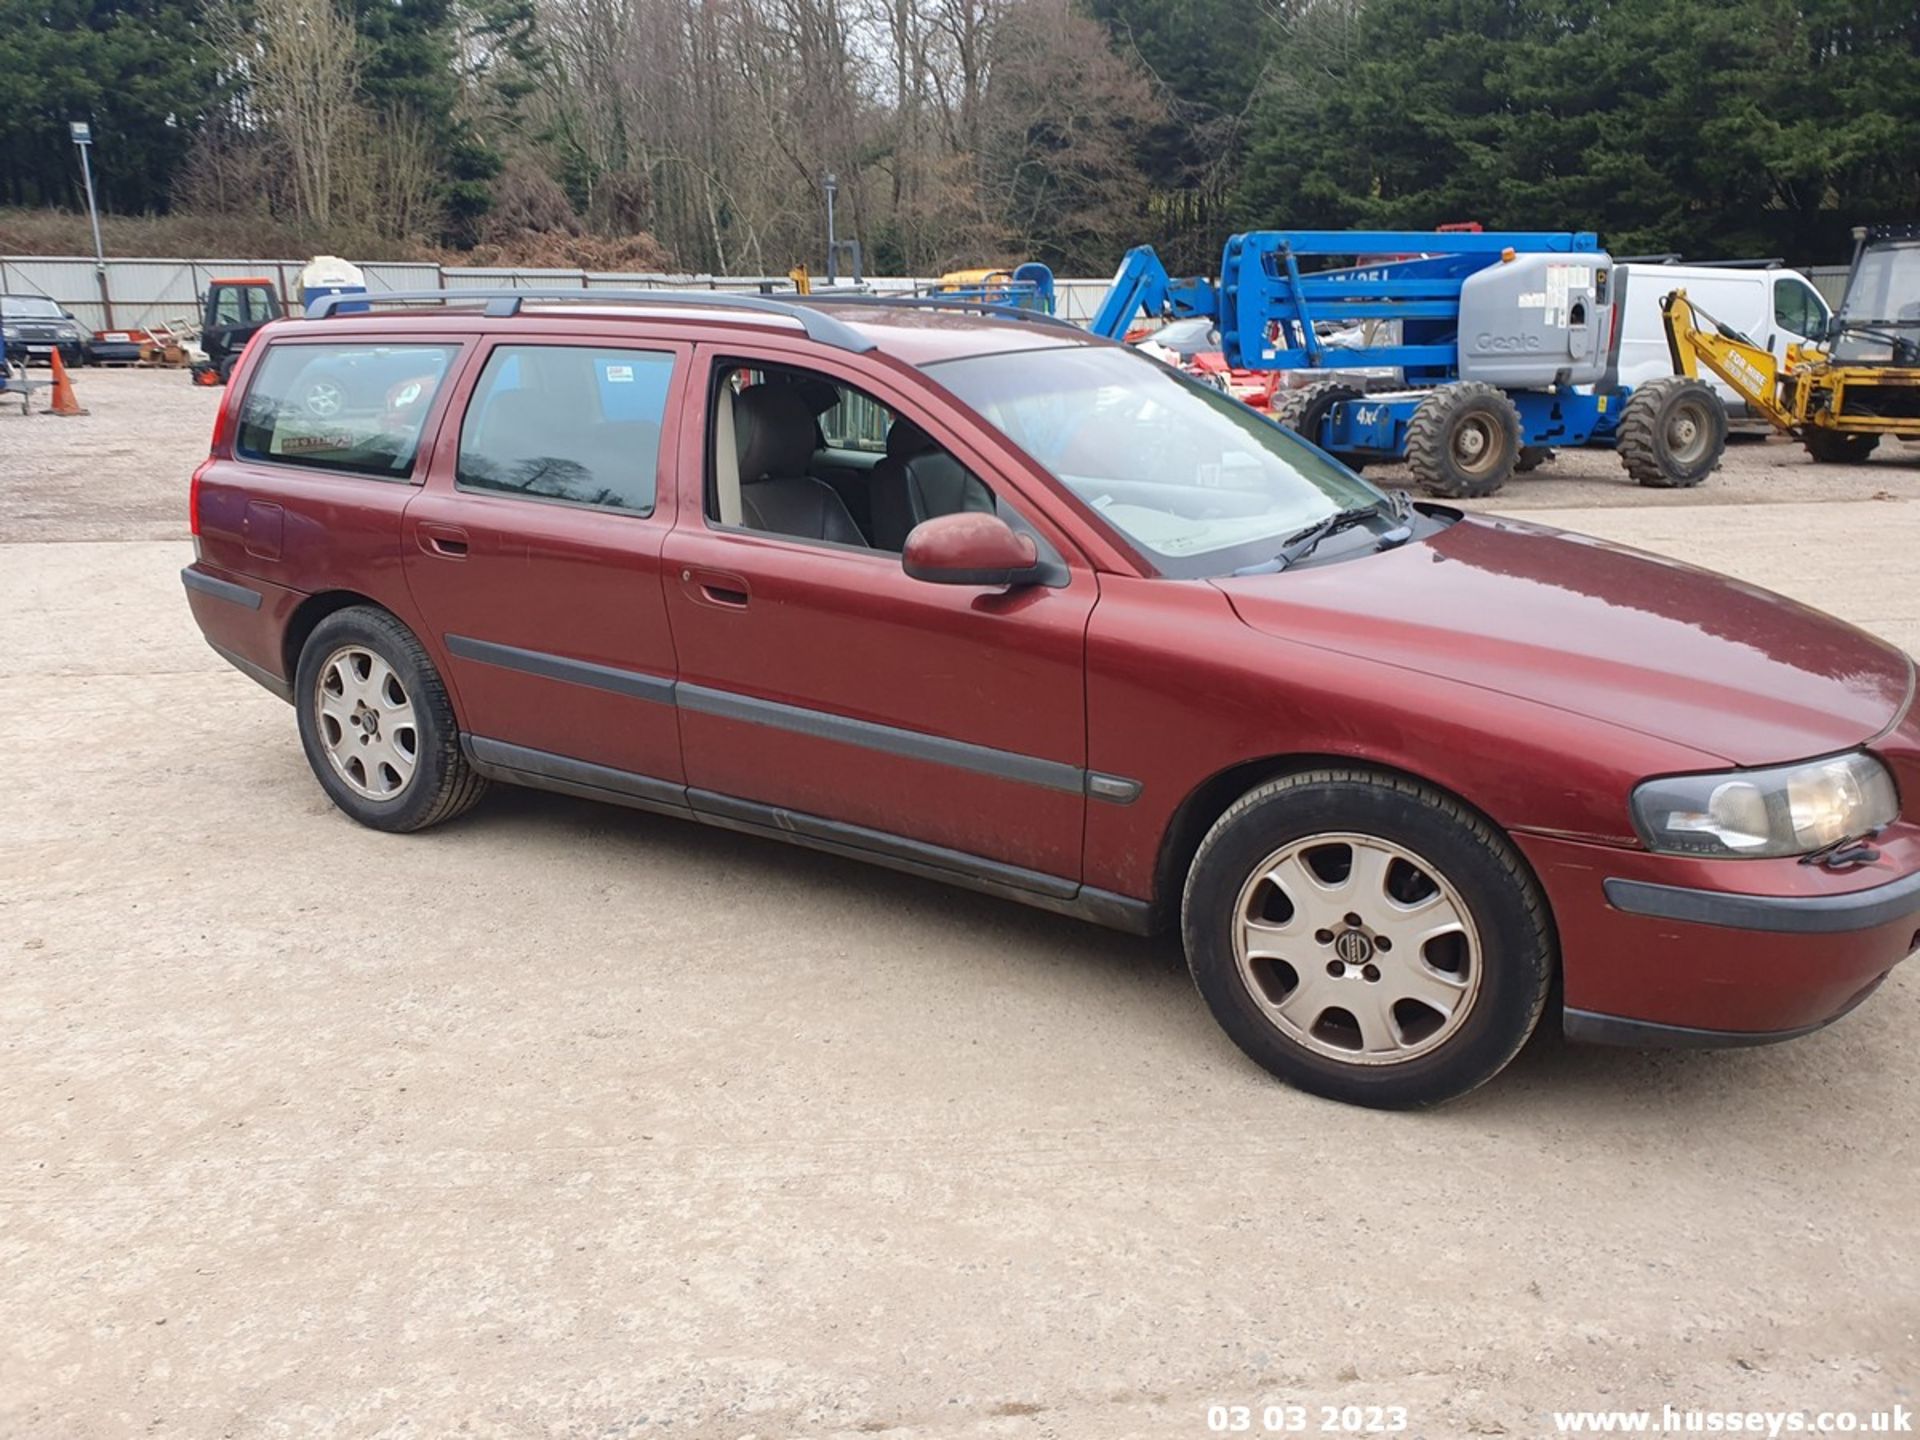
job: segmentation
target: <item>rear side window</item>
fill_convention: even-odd
[[[673,365],[673,354],[646,350],[536,345],[503,345],[491,353],[463,419],[457,473],[458,487],[648,514],[654,507],[661,427]]]
[[[390,479],[409,478],[426,418],[458,347],[434,345],[275,344],[268,349],[252,379],[240,412],[235,453],[246,459],[285,463]]]

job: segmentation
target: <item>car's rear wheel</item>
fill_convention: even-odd
[[[1348,1102],[1386,1108],[1424,1105],[1463,1095],[1503,1069],[1533,1032],[1544,1007],[1553,970],[1554,945],[1545,903],[1523,862],[1497,829],[1459,802],[1408,779],[1361,770],[1323,769],[1287,776],[1253,790],[1222,815],[1199,847],[1183,894],[1183,931],[1192,975],[1217,1019],[1241,1048],[1276,1075],[1305,1090]]]
[[[468,810],[485,792],[487,781],[471,769],[459,745],[457,722],[444,683],[417,638],[391,614],[367,605],[338,611],[319,622],[302,649],[297,668],[295,694],[299,733],[312,770],[334,803],[351,817],[373,828],[404,833],[440,823]]]

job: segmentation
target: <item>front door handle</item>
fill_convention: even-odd
[[[421,521],[416,525],[416,538],[423,552],[443,558],[464,559],[469,554],[470,545],[468,533],[461,527],[434,522]]]

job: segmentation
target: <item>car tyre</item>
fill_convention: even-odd
[[[411,832],[445,822],[472,808],[486,792],[488,781],[471,767],[460,746],[456,715],[441,677],[418,639],[394,615],[369,605],[337,610],[320,622],[303,645],[296,669],[295,706],[302,747],[321,786],[340,809],[365,826],[392,832]]]
[[[1469,1092],[1505,1068],[1533,1033],[1546,1004],[1558,954],[1546,902],[1524,861],[1495,827],[1462,803],[1410,779],[1361,769],[1329,768],[1290,774],[1251,790],[1224,813],[1201,842],[1183,890],[1181,924],[1190,971],[1216,1019],[1243,1051],[1282,1080],[1316,1095],[1374,1108],[1410,1108],[1442,1102]]]

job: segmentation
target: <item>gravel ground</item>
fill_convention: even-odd
[[[86,419],[0,419],[0,1087],[0,1433],[27,1436],[594,1436],[1205,1437],[1208,1404],[1406,1405],[1414,1436],[1542,1435],[1565,1406],[1863,1409],[1915,1403],[1920,1297],[1911,1187],[1920,1163],[1920,975],[1910,967],[1846,1022],[1792,1045],[1724,1054],[1636,1054],[1537,1041],[1498,1083],[1434,1115],[1381,1115],[1317,1102],[1270,1082],[1219,1034],[1168,949],[811,853],[555,796],[499,792],[467,821],[415,839],[363,832],[332,812],[305,771],[287,709],[220,663],[199,640],[179,592],[185,484],[219,400],[176,374],[82,373]],[[1624,482],[1607,453],[1569,453],[1492,504],[1711,563],[1804,597],[1920,650],[1920,450],[1816,469],[1789,445],[1743,444],[1699,491],[1653,494]]]

